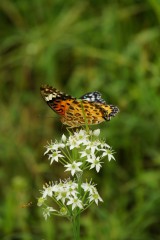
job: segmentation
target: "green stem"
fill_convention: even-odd
[[[72,220],[73,232],[73,239],[76,240],[80,240],[80,214],[79,214],[75,216],[74,216]]]
[[[73,217],[72,219],[73,233],[74,240],[80,240],[80,212],[78,209],[77,211]],[[78,188],[78,190],[81,196],[81,188],[82,176],[81,174],[77,174]]]

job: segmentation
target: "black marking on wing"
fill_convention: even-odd
[[[62,100],[71,99],[76,99],[70,95],[67,94],[58,90],[57,89],[52,87],[53,86],[46,85],[44,85],[40,87],[42,97],[46,100],[44,101],[47,101],[46,98],[47,97],[52,94],[52,98],[48,100],[54,100],[54,99],[58,100],[58,99]]]
[[[44,85],[40,87],[41,94],[43,98],[50,108],[56,112],[61,115],[64,115],[65,111],[65,107],[62,102],[62,105],[61,102],[66,100],[69,99],[75,99],[75,98],[56,89],[51,86],[48,85]],[[65,104],[69,107],[70,105],[69,103]],[[61,103],[61,109],[59,106]]]
[[[80,99],[86,100],[90,102],[93,102],[104,103],[102,104],[106,103],[104,99],[102,99],[101,95],[102,94],[97,91],[94,92],[91,92],[87,93],[80,97]]]

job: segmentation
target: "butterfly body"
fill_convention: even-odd
[[[57,114],[61,116],[61,120],[63,124],[67,125],[70,127],[78,127],[86,124],[87,123],[89,125],[98,124],[104,121],[109,121],[112,116],[116,116],[114,115],[119,111],[118,107],[112,105],[108,105],[101,97],[101,95],[98,91],[94,92],[88,93],[77,99],[71,96],[59,91],[51,86],[45,85],[40,88],[41,90],[41,94],[44,99],[52,110],[56,112]]]

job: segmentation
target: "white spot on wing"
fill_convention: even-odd
[[[49,100],[52,100],[53,95],[51,94],[48,96]]]

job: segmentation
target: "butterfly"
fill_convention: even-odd
[[[113,105],[108,105],[104,99],[102,99],[101,95],[98,91],[86,93],[78,99],[62,92],[53,87],[48,85],[45,85],[40,87],[41,94],[43,98],[51,109],[61,116],[61,122],[66,125],[67,125],[72,128],[81,126],[87,124],[89,125],[98,124],[104,121],[108,121],[119,112],[119,108]]]

